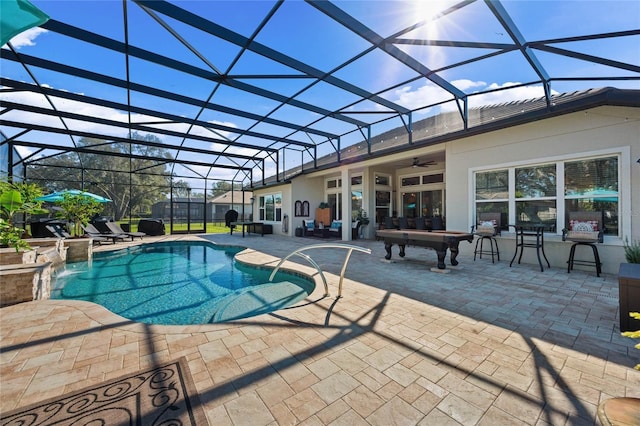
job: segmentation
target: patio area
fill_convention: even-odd
[[[322,249],[308,253],[327,273],[331,297],[321,298],[321,284],[308,300],[297,307],[229,323],[192,326],[158,326],[133,323],[89,302],[49,300],[7,307],[0,310],[1,411],[7,411],[185,356],[205,412],[211,425],[409,425],[598,424],[596,413],[599,402],[612,397],[640,397],[640,371],[632,369],[640,360],[640,351],[634,349],[635,340],[620,337],[618,318],[618,287],[617,276],[552,268],[541,272],[536,264],[509,265],[509,259],[492,264],[489,258],[473,261],[473,246],[464,242],[460,245],[459,267],[446,275],[428,271],[436,262],[435,251],[408,246],[406,258],[400,259],[394,246],[392,262],[384,261],[384,243],[372,240],[358,240],[351,243],[371,249],[372,255],[354,253],[347,267],[342,298],[336,300],[338,278],[346,250]],[[312,239],[277,236],[212,234],[201,237],[219,244],[242,245],[250,249],[240,254],[243,262],[272,265],[297,248],[320,242]],[[146,238],[142,241],[197,238],[183,235]],[[312,274],[316,270],[300,259],[291,259],[301,264],[295,268]],[[108,243],[95,250],[110,250]]]

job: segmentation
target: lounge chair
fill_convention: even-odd
[[[93,238],[102,238],[109,239],[115,244],[117,240],[125,241],[125,239],[130,237],[124,234],[107,234],[101,233],[94,225],[90,224],[82,225],[83,229],[87,235]]]
[[[46,225],[46,229],[55,237],[63,239],[68,239],[73,238],[65,229],[58,225]],[[103,242],[108,241],[108,239],[103,237],[97,236],[92,236],[93,243],[99,245]]]
[[[133,239],[137,237],[141,239],[145,236],[146,236],[146,233],[142,232],[128,232],[123,230],[120,226],[120,225],[115,222],[107,222],[105,223],[109,230],[114,234],[120,234],[127,235],[132,238],[131,239],[133,242]]]

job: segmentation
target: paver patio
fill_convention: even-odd
[[[185,355],[211,425],[340,424],[402,425],[597,424],[596,407],[603,399],[622,396],[640,397],[640,371],[632,369],[640,360],[640,351],[633,349],[634,341],[619,335],[617,276],[550,268],[541,273],[537,265],[508,265],[509,261],[472,260],[472,245],[462,244],[459,259],[461,268],[444,275],[428,271],[437,262],[434,251],[409,248],[406,260],[384,261],[384,245],[371,239],[352,242],[372,249],[372,254],[353,253],[347,268],[342,298],[336,300],[337,280],[346,251],[325,249],[309,252],[327,273],[332,297],[322,298],[322,284],[301,306],[230,323],[192,326],[158,326],[133,323],[89,302],[54,300],[28,303],[0,309],[0,408],[2,412],[168,361]],[[274,236],[207,235],[206,240],[249,247],[239,258],[243,261],[260,264],[273,264],[296,248],[322,241]],[[298,259],[298,269],[313,273],[309,265]],[[154,240],[194,238],[167,235]]]

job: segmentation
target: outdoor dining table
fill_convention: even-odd
[[[516,234],[516,246],[514,254],[509,266],[511,267],[519,251],[518,264],[521,262],[523,251],[525,247],[535,248],[539,265],[542,273],[544,270],[541,254],[550,269],[550,264],[544,251],[544,232],[553,230],[554,226],[549,224],[539,223],[519,223],[521,224],[510,225],[508,226],[515,228]]]

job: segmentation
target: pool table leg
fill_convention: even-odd
[[[387,254],[385,255],[385,259],[387,260],[391,259],[392,254],[391,249],[393,244],[391,244],[385,243],[385,250]]]
[[[459,253],[459,249],[457,244],[453,244],[449,246],[450,254],[450,261],[452,266],[457,266],[459,262],[456,259]]]
[[[438,260],[437,263],[437,268],[440,269],[446,269],[445,259],[446,255],[446,249],[444,250],[436,250]],[[452,257],[452,265],[453,263],[454,259]]]
[[[401,257],[405,257],[405,245],[399,245],[399,256]]]

